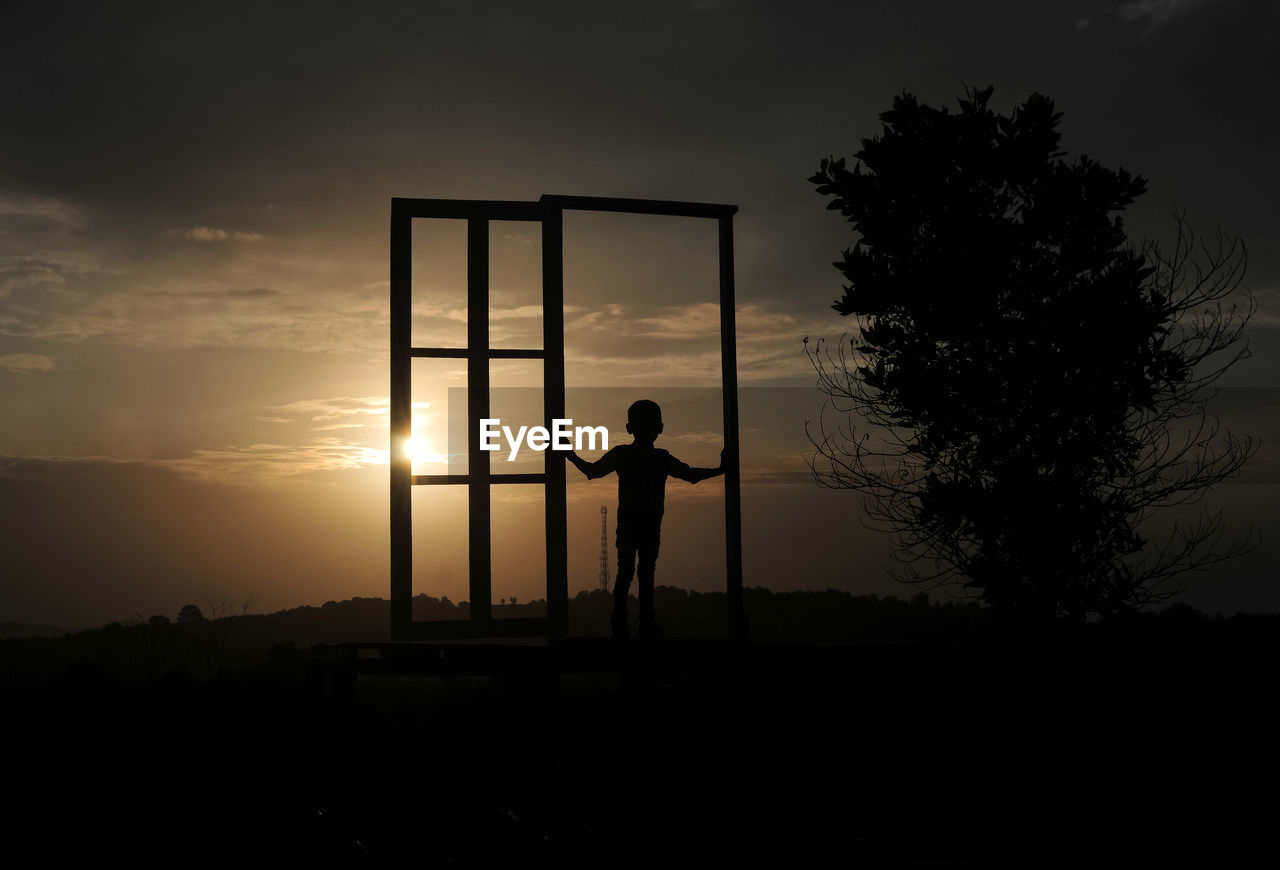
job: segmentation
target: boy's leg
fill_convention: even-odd
[[[633,540],[619,531],[616,540],[618,559],[617,573],[613,593],[613,611],[611,622],[614,633],[625,632],[626,626],[628,595],[635,567],[637,549]]]
[[[657,628],[654,610],[654,588],[656,565],[659,548],[659,536],[655,531],[637,544],[638,561],[639,587],[638,593],[640,633],[647,635],[661,633]]]

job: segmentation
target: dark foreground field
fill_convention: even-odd
[[[474,867],[525,864],[570,867],[697,865],[887,867],[1167,866],[1193,858],[1227,866],[1273,841],[1277,773],[1274,645],[1209,632],[1080,639],[959,641],[763,649],[710,670],[652,672],[639,659],[619,672],[588,675],[542,673],[448,678],[360,677],[353,704],[321,693],[307,652],[286,646],[253,665],[210,675],[177,672],[139,681],[80,660],[48,680],[12,680],[4,694],[6,768],[3,857],[58,866],[71,861],[173,867]]]

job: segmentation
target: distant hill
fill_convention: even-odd
[[[3,623],[0,641],[0,681],[10,685],[37,684],[60,679],[80,679],[95,675],[138,685],[180,674],[198,678],[265,666],[296,670],[309,648],[325,643],[389,641],[390,603],[382,598],[355,598],[264,614],[248,614],[173,622],[162,618],[71,633],[49,626]],[[779,592],[758,588],[743,590],[752,643],[923,643],[940,644],[1051,640],[1149,645],[1190,650],[1280,650],[1280,615],[1208,616],[1183,603],[1105,623],[1050,626],[1035,635],[1009,633],[993,619],[990,610],[974,602],[932,602],[921,593],[908,600],[832,590]],[[726,595],[659,586],[655,591],[656,615],[671,637],[724,637],[728,626]],[[570,599],[569,634],[575,637],[607,635],[612,594],[595,589]],[[420,594],[412,602],[415,621],[468,619],[469,605]],[[545,600],[493,606],[494,619],[545,616]]]
[[[66,634],[66,630],[56,626],[11,622],[0,622],[0,639],[39,637],[56,637]]]
[[[749,616],[752,640],[763,642],[830,642],[937,641],[969,639],[987,629],[988,612],[975,603],[932,603],[922,594],[908,601],[889,596],[855,595],[837,590],[778,592],[756,588],[744,590],[744,605]],[[337,642],[381,642],[389,640],[390,602],[380,598],[356,598],[345,601],[235,618],[234,646],[243,649],[266,649],[285,641],[300,647]],[[673,637],[726,637],[728,630],[727,602],[725,592],[704,593],[660,585],[655,591],[655,607],[659,621]],[[569,601],[569,635],[574,636],[608,635],[613,596],[605,590],[583,591]],[[470,605],[420,594],[413,599],[413,619],[423,621],[468,619]],[[546,602],[540,598],[523,604],[493,604],[493,619],[546,616]],[[633,599],[630,609],[633,621],[638,608]]]

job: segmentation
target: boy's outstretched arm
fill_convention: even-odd
[[[678,472],[673,472],[674,475],[693,484],[706,479],[724,474],[726,469],[726,450],[722,448],[720,466],[713,468],[684,466]]]
[[[611,453],[607,453],[601,459],[594,462],[589,462],[583,459],[571,449],[566,452],[566,459],[589,479],[593,479],[605,476],[613,470],[612,463],[608,461]]]

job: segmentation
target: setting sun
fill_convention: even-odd
[[[405,442],[405,452],[413,464],[439,463],[447,461],[447,456],[433,453],[425,436],[419,434]]]

